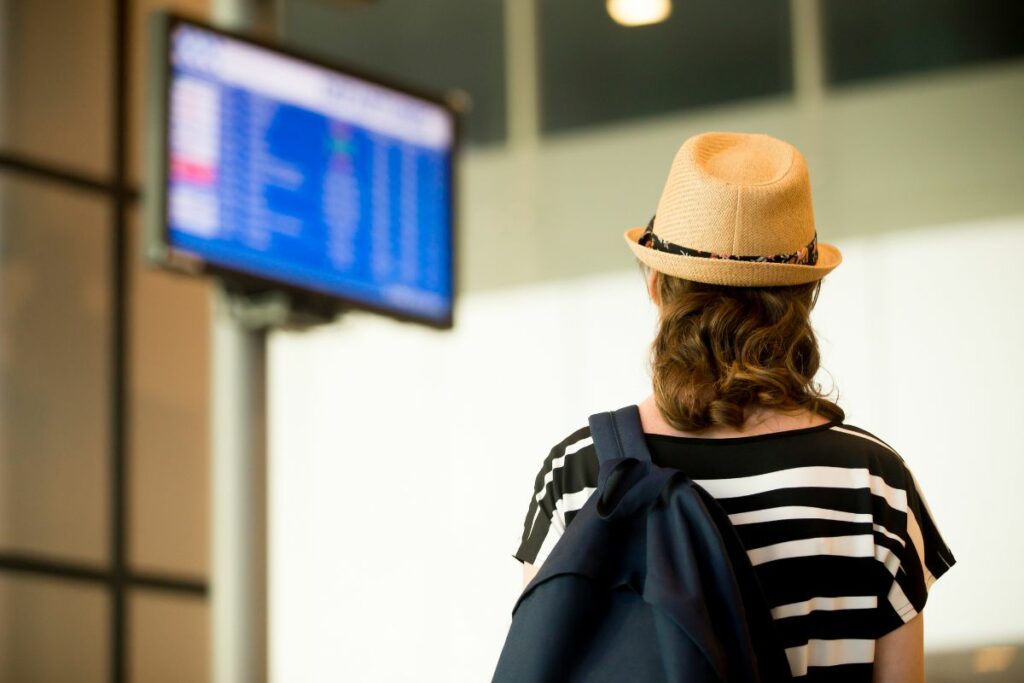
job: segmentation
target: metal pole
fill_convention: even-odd
[[[218,683],[256,683],[267,680],[266,653],[267,616],[266,549],[266,331],[250,328],[232,313],[234,295],[217,285],[212,318],[211,372],[212,390],[212,461],[211,578],[210,585],[213,682]]]

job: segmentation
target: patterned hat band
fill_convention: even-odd
[[[662,240],[653,233],[654,215],[637,243],[643,246],[674,254],[715,259],[723,259],[743,261],[799,264],[806,265],[816,265],[818,260],[817,237],[816,231],[813,238],[807,245],[796,252],[788,254],[778,254],[770,256],[761,255],[745,256],[721,254],[693,249]]]

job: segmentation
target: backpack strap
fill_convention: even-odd
[[[603,412],[590,416],[589,421],[592,436],[599,461],[604,462],[624,458],[632,458],[648,464],[652,461],[644,439],[642,426],[638,405],[632,404],[611,412]]]
[[[595,414],[589,418],[594,445],[598,455],[599,467],[597,490],[593,496],[597,513],[602,519],[611,520],[631,517],[652,504],[671,476],[686,477],[680,471],[671,469],[655,467],[645,442],[638,406],[633,404],[614,411]]]

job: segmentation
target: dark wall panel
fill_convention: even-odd
[[[829,0],[822,4],[827,77],[828,83],[839,84],[893,75],[926,71],[946,67],[1024,56],[1024,3],[1014,0]]]
[[[502,142],[506,136],[503,17],[502,2],[498,0],[429,0],[389,0],[364,4],[305,0],[287,0],[284,4],[284,37],[289,44],[381,75],[439,92],[455,88],[467,91],[472,99],[472,109],[464,119],[464,139],[470,143]]]
[[[768,95],[784,94],[793,91],[789,5],[785,0],[742,2],[735,0],[691,0],[673,3],[673,14],[661,24],[624,28],[609,17],[604,2],[566,2],[562,0],[538,0],[538,25],[542,89],[542,130],[548,132]]]

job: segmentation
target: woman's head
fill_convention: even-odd
[[[810,317],[822,284],[820,279],[802,285],[743,287],[708,284],[666,275],[637,260],[648,284],[650,296],[659,308],[659,328],[651,347],[651,365],[655,399],[660,413],[671,426],[681,431],[698,431],[721,424],[740,429],[751,412],[764,408],[786,413],[808,410],[832,418],[846,419],[842,409],[824,396],[814,378],[819,368],[820,356]]]

